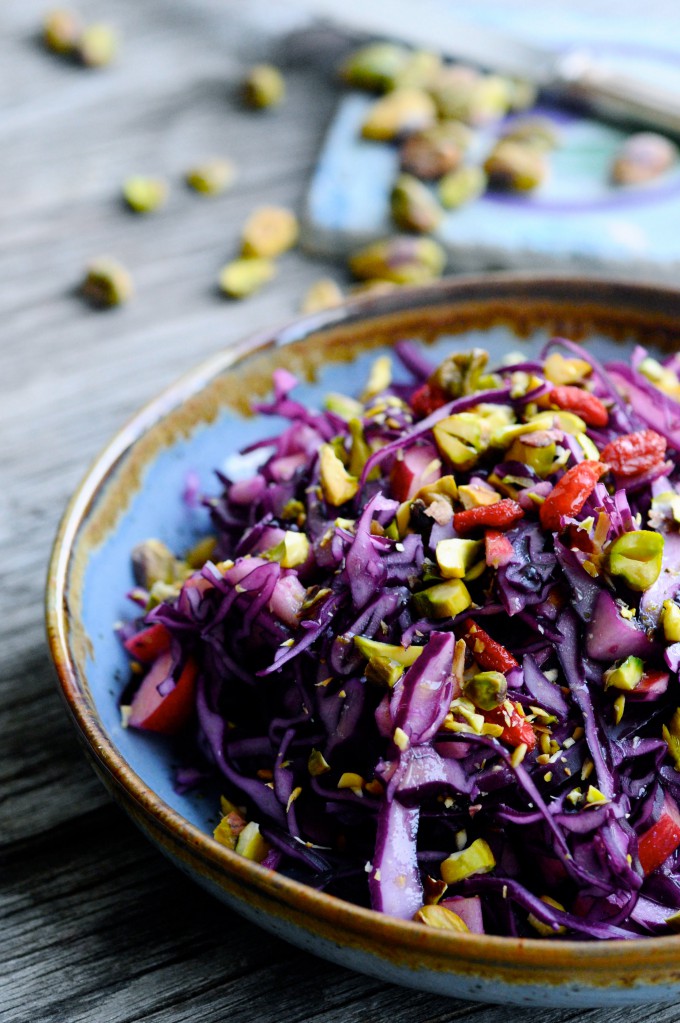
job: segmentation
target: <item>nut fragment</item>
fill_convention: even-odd
[[[79,36],[75,49],[76,55],[83,64],[89,67],[102,67],[111,63],[117,55],[119,43],[117,32],[108,24],[94,24],[86,27]]]
[[[88,266],[85,279],[82,285],[82,293],[93,305],[101,307],[111,307],[123,304],[129,300],[133,291],[132,279],[124,266],[117,261],[109,257],[102,257],[95,260]]]
[[[262,258],[242,258],[231,261],[223,267],[219,276],[219,282],[221,290],[230,297],[239,299],[247,297],[254,293],[275,276],[276,272],[275,264],[271,260]]]
[[[522,117],[512,121],[501,135],[503,140],[517,142],[532,146],[546,151],[557,148],[560,142],[559,135],[554,124],[548,117]]]
[[[169,192],[169,185],[163,178],[137,175],[129,178],[123,183],[123,196],[130,209],[138,213],[149,213],[161,208],[166,203]]]
[[[407,174],[400,174],[394,184],[391,194],[390,201],[393,220],[400,229],[414,231],[420,233],[428,233],[436,229],[443,216],[443,211],[427,186],[414,176]]]
[[[299,230],[297,219],[291,211],[283,207],[264,206],[255,210],[248,219],[242,231],[242,255],[269,258],[275,258],[291,248],[297,241]]]
[[[432,239],[403,236],[393,236],[370,244],[355,252],[349,259],[350,270],[359,279],[371,281],[391,282],[395,284],[412,284],[424,282],[441,276],[446,263],[446,256],[442,247]]]
[[[379,141],[389,141],[430,126],[436,121],[436,109],[432,99],[425,91],[409,88],[399,88],[376,101],[370,108],[361,128],[361,133],[364,138]]]
[[[423,905],[416,913],[413,917],[414,921],[428,925],[437,929],[453,931],[460,933],[466,933],[470,930],[459,915],[443,906],[437,905]]]
[[[408,60],[409,52],[406,47],[388,42],[380,42],[370,44],[352,52],[340,67],[340,76],[347,84],[356,88],[379,91],[386,91],[394,87],[397,76]]]
[[[236,173],[234,164],[228,159],[216,157],[194,166],[187,171],[185,177],[187,185],[195,191],[207,195],[217,195],[229,188],[235,179]]]
[[[402,170],[424,180],[433,180],[439,178],[458,167],[462,160],[470,130],[460,122],[451,121],[438,124],[409,136],[402,146],[400,153],[400,164]]]
[[[512,91],[510,81],[497,75],[482,75],[470,68],[460,65],[444,69],[432,91],[440,117],[457,119],[472,125],[486,124],[503,116],[510,107]]]
[[[256,109],[264,109],[278,106],[283,100],[285,96],[285,81],[280,71],[271,64],[260,64],[252,67],[243,82],[242,88],[243,100],[250,107]]]
[[[321,278],[310,287],[304,297],[301,306],[301,312],[306,313],[312,313],[339,306],[343,300],[343,294],[337,283],[332,278]]]
[[[546,179],[548,167],[543,154],[535,148],[513,141],[499,141],[489,154],[484,164],[484,170],[488,176],[490,185],[497,189],[516,191],[529,191],[539,186]]]
[[[68,9],[55,9],[46,14],[43,24],[43,41],[46,48],[55,53],[66,55],[73,53],[81,33],[82,28],[78,16],[72,11]]]
[[[485,190],[487,186],[487,177],[482,168],[475,166],[464,166],[445,175],[439,182],[438,193],[441,204],[447,209],[457,208],[479,197]]]
[[[612,165],[610,174],[612,182],[623,185],[634,185],[647,183],[665,173],[677,161],[678,151],[674,144],[663,136],[650,132],[641,132],[630,136],[623,144]]]
[[[393,78],[392,88],[407,88],[427,89],[435,82],[442,68],[441,56],[431,51],[417,50],[409,53],[406,59]]]

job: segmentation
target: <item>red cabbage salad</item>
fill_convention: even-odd
[[[580,345],[556,337],[535,360],[514,356],[494,368],[485,350],[454,351],[436,368],[411,341],[394,348],[412,383],[393,383],[391,356],[377,357],[361,395],[328,394],[321,410],[295,400],[296,379],[285,368],[274,371],[272,399],[253,408],[285,426],[242,452],[255,473],[234,481],[218,472],[220,496],[207,498],[213,533],[182,557],[154,538],[132,551],[136,616],[120,628],[132,671],[121,704],[125,726],[174,736],[183,759],[175,781],[180,790],[216,782],[224,793],[215,839],[235,852],[327,892],[402,919],[461,933],[601,939],[664,935],[680,928],[680,356],[659,361],[638,347],[630,360],[601,365]]]

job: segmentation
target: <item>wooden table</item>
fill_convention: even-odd
[[[307,286],[328,271],[296,251],[281,261],[279,278],[254,299],[240,304],[226,302],[216,293],[216,273],[236,249],[239,228],[250,209],[266,201],[299,207],[321,138],[338,94],[324,69],[326,36],[289,48],[288,101],[279,111],[257,115],[243,111],[234,94],[244,66],[271,53],[277,30],[296,23],[273,5],[213,0],[82,0],[78,7],[88,20],[112,18],[124,38],[118,65],[98,72],[77,68],[44,52],[35,39],[45,4],[39,0],[3,0],[0,10],[0,578],[0,777],[0,1020],[10,1023],[168,1023],[182,1020],[339,1023],[345,1021],[525,1020],[526,1010],[466,1004],[404,991],[311,958],[260,931],[215,903],[168,864],[111,802],[86,763],[56,691],[44,641],[42,601],[46,563],[58,520],[69,495],[99,448],[136,408],[184,370],[251,331],[292,317]],[[108,251],[128,265],[136,283],[136,298],[123,309],[97,313],[74,293],[87,260]],[[236,187],[219,199],[201,199],[182,186],[182,172],[195,160],[216,153],[231,155],[241,171]],[[173,182],[169,205],[155,216],[134,217],[123,210],[118,194],[126,174],[163,173]],[[629,1011],[534,1011],[531,1015],[549,1023],[577,1018],[610,1023],[630,1017]],[[672,1021],[675,1011],[655,1008],[644,1019]]]

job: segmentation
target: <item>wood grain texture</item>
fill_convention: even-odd
[[[82,0],[78,8],[87,20],[113,19],[124,37],[120,62],[100,73],[80,70],[44,53],[34,39],[45,5],[39,0],[2,0],[0,21],[0,628],[0,1022],[9,1023],[214,1023],[379,1022],[432,1023],[466,1020],[490,1023],[525,1020],[526,1011],[459,1003],[398,989],[313,959],[270,937],[208,898],[152,849],[108,798],[85,761],[56,692],[43,636],[43,586],[50,545],[64,504],[95,453],[138,406],[194,363],[255,329],[291,318],[307,285],[329,270],[295,252],[282,260],[278,279],[255,299],[240,305],[222,301],[214,290],[217,271],[236,249],[239,228],[249,210],[266,201],[298,207],[337,93],[320,66],[298,43],[295,63],[287,68],[289,100],[277,114],[253,115],[240,110],[233,93],[245,65],[277,46],[275,28],[295,27],[295,19],[276,4],[193,0]],[[87,260],[103,251],[118,255],[132,270],[138,294],[122,310],[97,314],[73,294]],[[216,200],[204,200],[183,189],[180,176],[189,163],[218,151],[234,157],[241,173],[235,189]],[[134,218],[121,208],[118,189],[125,174],[144,171],[168,174],[174,187],[168,208],[152,218]],[[539,1017],[545,1023],[582,1019],[616,1023],[630,1015],[621,1011],[545,1011]],[[644,1018],[670,1023],[674,1010],[653,1009]]]

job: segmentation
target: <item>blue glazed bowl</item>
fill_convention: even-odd
[[[638,342],[668,350],[680,345],[680,292],[606,281],[517,275],[457,278],[428,286],[360,299],[339,309],[309,317],[225,351],[180,380],[133,418],[101,453],[73,497],[61,524],[50,563],[47,593],[47,632],[62,694],[92,762],[105,785],[150,839],[202,886],[249,919],[298,946],[362,972],[427,991],[478,1000],[554,1006],[608,1006],[674,999],[680,995],[680,936],[618,942],[522,939],[447,933],[359,908],[240,857],[211,838],[217,808],[209,798],[175,793],[171,775],[171,749],[165,739],[121,728],[117,699],[127,677],[127,660],[114,633],[114,624],[131,613],[125,595],[132,585],[129,553],[137,542],[154,535],[180,551],[207,529],[204,512],[189,508],[181,498],[188,472],[195,473],[209,492],[214,468],[228,468],[230,454],[272,431],[272,422],[247,416],[249,401],[268,393],[273,369],[284,365],[304,381],[295,397],[317,404],[327,390],[355,392],[371,360],[401,338],[421,339],[441,355],[455,345],[481,345],[497,355],[518,349],[530,356],[553,333],[576,338],[602,356]]]

